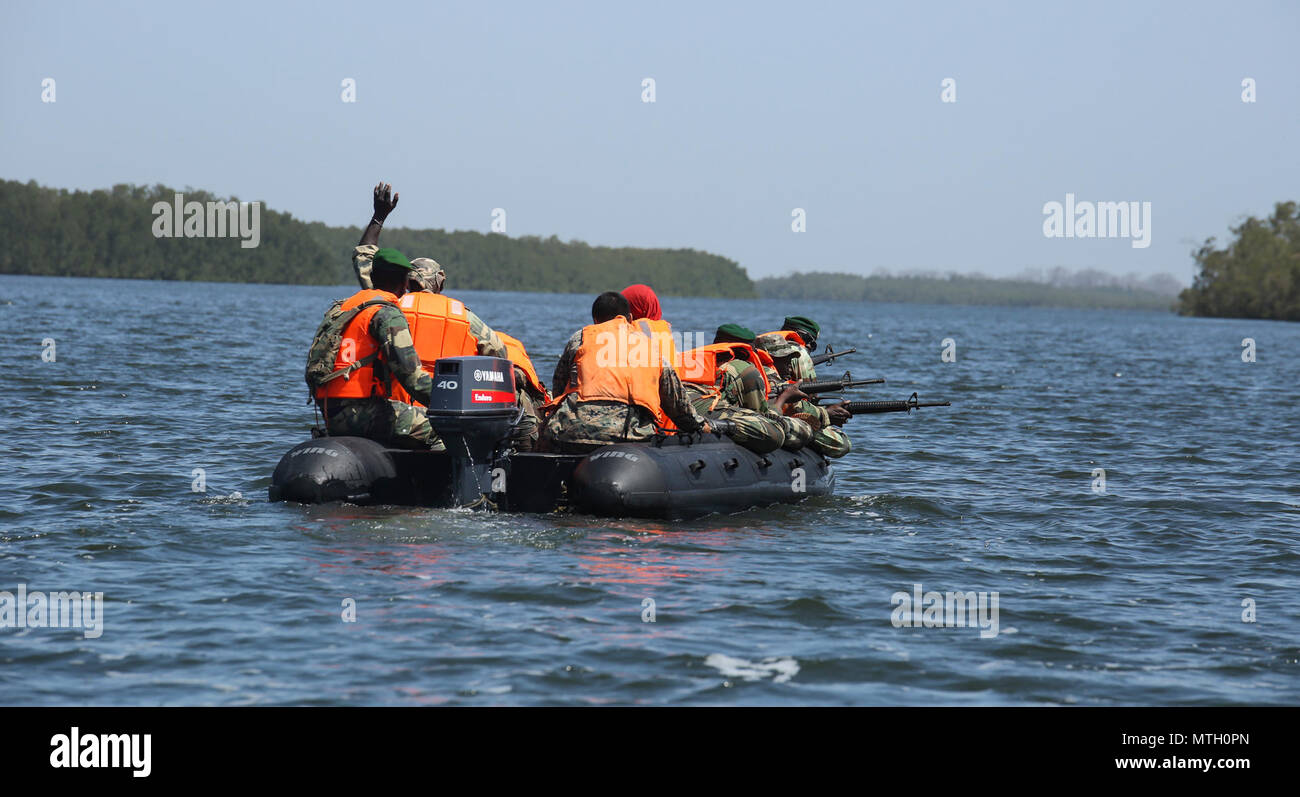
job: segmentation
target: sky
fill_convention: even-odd
[[[393,182],[402,200],[387,225],[489,231],[499,207],[509,235],[550,235],[597,244],[702,249],[736,259],[754,278],[815,269],[851,272],[941,270],[1011,276],[1027,268],[1062,266],[1191,279],[1195,246],[1283,200],[1300,200],[1300,14],[1299,2],[627,3],[21,3],[0,2],[0,177],[73,190],[160,183],[254,200],[308,221],[365,225],[375,181]],[[1069,194],[1078,202],[1150,202],[1150,246],[1135,249],[1132,238],[1046,238],[1044,206]],[[1255,102],[1242,102],[1245,79],[1254,80]],[[355,80],[355,102],[344,102],[344,79]],[[943,102],[944,80],[952,78],[956,102]],[[645,78],[654,80],[654,102],[646,102]]]

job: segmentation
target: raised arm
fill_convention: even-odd
[[[387,217],[397,205],[400,195],[392,192],[391,184],[381,182],[374,188],[373,214],[371,219],[364,231],[358,245],[377,245],[381,228]]]
[[[392,193],[391,185],[381,182],[374,188],[373,215],[353,253],[353,266],[360,285],[364,290],[373,288],[371,274],[373,257],[378,248],[379,235],[385,220],[398,203],[399,194]]]

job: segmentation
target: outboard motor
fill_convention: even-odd
[[[516,400],[513,366],[509,359],[481,356],[462,356],[438,359],[434,367],[433,384],[427,415],[434,430],[444,443],[450,462],[448,506],[478,506],[492,491],[492,473],[501,443],[508,438],[521,416]]]

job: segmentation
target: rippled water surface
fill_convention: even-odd
[[[1126,312],[666,298],[665,313],[677,330],[707,332],[731,320],[765,332],[794,312],[819,319],[825,341],[862,351],[842,367],[890,381],[862,397],[949,398],[953,407],[850,421],[855,452],[839,462],[835,497],[676,524],[397,508],[268,504],[269,475],[282,453],[306,437],[312,418],[301,379],[305,348],[326,304],[348,289],[0,277],[0,356],[10,388],[0,454],[0,590],[103,591],[105,627],[97,640],[72,629],[0,628],[0,704],[992,703],[1300,703],[1300,401],[1300,325]],[[590,296],[459,293],[488,323],[524,339],[546,379],[566,338],[588,318]],[[982,639],[978,628],[895,628],[891,595],[922,589],[998,592],[998,635]],[[956,340],[957,362],[940,362],[941,340]],[[1242,339],[1256,341],[1258,362],[1242,362]],[[356,601],[356,623],[340,619],[346,598]],[[1092,490],[1097,467],[1105,469],[1105,494]],[[206,473],[206,493],[191,491],[199,467]],[[42,360],[45,338],[54,339],[54,363]],[[654,600],[655,622],[643,622],[645,599]],[[1252,600],[1258,622],[1242,622]]]

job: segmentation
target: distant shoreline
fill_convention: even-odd
[[[189,188],[181,192],[165,186],[117,185],[110,189],[71,191],[0,179],[0,205],[11,211],[0,215],[0,274],[201,282],[220,284],[352,285],[351,255],[361,229],[301,221],[290,214]],[[381,242],[415,256],[434,256],[448,272],[450,284],[461,290],[591,294],[644,282],[666,297],[855,301],[1021,307],[1080,307],[1173,311],[1176,299],[1101,271],[1053,269],[1050,282],[959,275],[870,276],[822,271],[753,280],[739,264],[723,256],[695,250],[592,246],[582,242],[532,236],[510,237],[503,234],[395,227],[383,231]],[[1173,278],[1163,275],[1147,280],[1164,287]],[[218,211],[229,206],[229,225]],[[237,220],[241,239],[232,238]]]
[[[844,274],[840,276],[869,283],[873,280],[891,280],[917,289],[915,294],[905,298],[888,294],[847,296],[842,293],[825,294],[815,288],[784,292],[779,284],[799,277],[767,277],[756,281],[757,296],[726,297],[660,292],[664,298],[693,298],[786,301],[830,301],[850,303],[906,304],[1020,308],[1030,307],[1171,312],[1176,310],[1176,299],[1148,292],[1113,289],[1064,288],[1011,280],[968,278],[953,280],[931,277],[865,277]],[[32,277],[81,280],[92,279],[151,282],[168,282],[219,285],[248,285],[321,288],[335,288],[342,292],[351,290],[355,283],[311,283],[252,280],[195,280],[172,277],[99,276],[20,273],[0,271],[0,277]],[[947,297],[942,290],[954,283],[987,285],[988,294],[966,299]],[[516,288],[466,287],[460,291],[519,293],[538,295],[588,295],[590,291],[541,291]],[[1033,294],[1030,299],[1012,295],[1018,289],[1028,289]]]
[[[1175,296],[1117,286],[1071,287],[1021,280],[953,275],[949,277],[917,276],[866,276],[843,273],[812,272],[784,277],[770,277],[758,280],[756,286],[761,297],[790,299],[968,306],[1043,307],[1136,310],[1174,312],[1178,301]]]
[[[1012,309],[1055,309],[1106,310],[1148,312],[1170,312],[1168,306],[1119,305],[1111,306],[1076,304],[1037,304],[991,301],[967,302],[945,301],[938,299],[920,299],[902,300],[883,298],[860,298],[768,295],[761,293],[756,297],[725,297],[671,294],[663,292],[660,297],[675,299],[721,299],[743,301],[764,301],[790,303],[809,301],[829,301],[854,304],[917,305],[966,307],[984,307]],[[353,290],[356,284],[311,284],[276,282],[222,281],[124,277],[85,277],[70,275],[17,274],[0,273],[0,280],[7,277],[24,278],[55,279],[132,281],[220,286],[244,286],[302,288],[335,290],[341,295]],[[590,296],[588,291],[532,291],[516,289],[484,288],[460,288],[456,293],[504,293],[534,296]],[[5,298],[0,293],[0,305]],[[1068,292],[1076,289],[1059,289]]]

